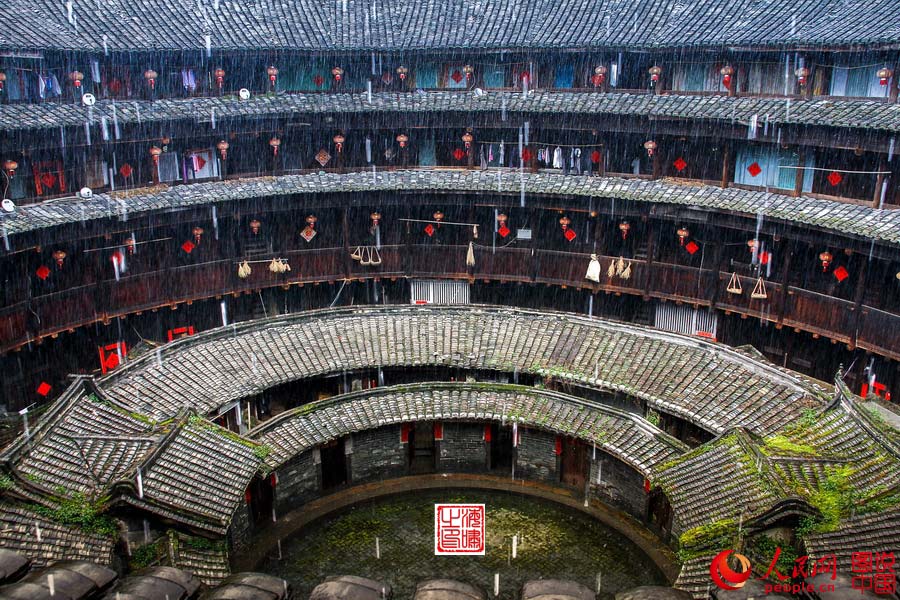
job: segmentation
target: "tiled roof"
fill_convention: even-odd
[[[761,432],[769,432],[798,417],[804,408],[821,406],[829,390],[720,345],[701,340],[630,325],[566,314],[491,307],[418,307],[390,306],[316,311],[217,329],[167,345],[162,351],[135,360],[97,384],[121,405],[159,420],[175,414],[185,403],[202,414],[276,384],[334,372],[382,366],[438,365],[515,370],[570,379],[591,386],[625,392],[646,400],[650,405],[717,433],[737,424]],[[135,397],[153,400],[135,403]]]
[[[581,438],[598,446],[648,476],[653,466],[686,450],[680,443],[652,427],[639,416],[557,393],[519,386],[498,386],[491,384],[437,384],[433,383],[390,387],[346,395],[335,399],[301,407],[282,414],[248,434],[272,449],[265,462],[273,470],[294,456],[312,447],[348,434],[390,424],[428,420],[516,421],[522,424]]]
[[[851,567],[851,557],[854,552],[900,552],[900,506],[886,511],[856,516],[845,521],[834,531],[826,533],[815,533],[805,539],[806,548],[810,555],[818,558],[830,554],[836,554],[839,572],[850,573]]]
[[[23,507],[4,502],[0,504],[0,547],[18,552],[32,560],[34,566],[45,566],[53,562],[63,560],[86,560],[108,565],[112,560],[114,543],[111,538],[93,534],[89,534],[77,529],[60,524]]]
[[[136,466],[155,443],[156,439],[149,424],[104,401],[76,384],[34,431],[29,444],[15,444],[4,451],[3,458],[21,475],[36,485],[55,494],[67,495],[106,490],[118,480],[132,474]]]
[[[184,513],[198,515],[222,527],[227,526],[236,507],[244,501],[244,491],[260,465],[261,460],[254,453],[255,445],[211,423],[195,418],[192,423],[180,427],[154,454],[141,468],[143,480],[143,501]]]
[[[114,401],[100,398],[77,380],[48,412],[47,417],[37,424],[27,444],[22,436],[2,453],[2,460],[14,475],[14,492],[19,496],[54,503],[46,498],[82,493],[97,496],[110,494],[117,483],[127,481],[125,501],[192,526],[224,531],[236,506],[244,500],[243,493],[261,461],[252,451],[256,445],[201,419],[158,424],[141,416],[139,411],[130,412]],[[138,498],[137,472],[141,470],[143,498]]]
[[[561,0],[551,3],[534,0],[432,1],[416,0],[333,1],[299,0],[287,3],[264,0],[250,4],[226,0],[183,1],[169,0],[148,5],[124,0],[107,0],[99,5],[89,0],[74,1],[71,17],[63,5],[46,0],[14,0],[0,9],[0,48],[63,48],[84,51],[147,49],[203,50],[208,43],[211,50],[272,48],[319,51],[363,49],[388,50],[471,48],[707,47],[768,45],[772,46],[871,45],[895,43],[900,36],[900,8],[890,0],[861,1],[817,0],[754,2],[750,0],[664,0]]]
[[[116,123],[121,125],[181,121],[209,124],[215,119],[272,117],[302,114],[364,114],[448,112],[478,113],[503,111],[529,113],[639,116],[657,119],[691,119],[710,120],[747,126],[755,116],[760,126],[789,124],[851,128],[893,132],[900,131],[900,105],[875,100],[847,99],[836,97],[807,100],[780,98],[732,97],[721,95],[679,95],[675,92],[661,94],[607,93],[548,91],[531,91],[527,97],[518,92],[488,91],[478,97],[472,92],[442,91],[423,91],[416,93],[373,93],[370,100],[366,94],[337,93],[257,95],[243,102],[234,96],[202,98],[163,99],[154,101],[121,101],[101,100],[90,108],[70,102],[56,103],[0,105],[0,128],[9,131],[27,129],[45,129],[63,126],[80,127]]]
[[[676,522],[673,531],[683,532],[707,523],[723,520],[732,520],[736,523],[742,516],[746,519],[764,512],[773,506],[783,493],[766,474],[767,466],[760,463],[749,448],[746,433],[736,431],[699,448],[682,457],[676,459],[672,465],[662,464],[652,481],[661,486],[674,509]]]
[[[708,592],[711,585],[710,570],[710,564],[718,551],[705,554],[701,556],[691,558],[683,562],[681,570],[676,580],[673,584],[673,587],[689,592],[696,600],[706,599],[710,597]]]
[[[415,191],[486,192],[520,193],[523,183],[526,194],[544,194],[580,197],[603,197],[640,202],[670,204],[758,216],[811,226],[877,241],[900,244],[900,211],[875,209],[867,206],[820,199],[705,185],[683,185],[666,180],[649,180],[518,172],[506,170],[403,170],[405,171],[359,172],[342,174],[324,173],[252,178],[131,191],[121,199],[116,193],[95,195],[91,200],[70,198],[19,207],[14,215],[0,220],[0,228],[8,235],[96,219],[120,219],[155,210],[167,210],[214,203],[295,194],[318,194],[334,192]]]

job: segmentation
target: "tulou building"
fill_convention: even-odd
[[[739,600],[768,594],[821,600],[897,598],[900,500],[900,347],[900,3],[894,1],[534,0],[12,0],[0,9],[0,599],[321,600]],[[467,535],[443,538],[438,504],[483,506],[480,555]]]

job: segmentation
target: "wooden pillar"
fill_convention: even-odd
[[[854,315],[852,319],[852,324],[850,332],[850,350],[854,349],[856,345],[858,333],[861,321],[861,308],[865,294],[867,276],[869,261],[867,258],[859,268],[858,278],[856,288],[854,294]]]
[[[888,100],[891,103],[896,103],[898,99],[898,79],[900,79],[900,72],[897,70],[900,69],[900,65],[894,65],[893,70],[894,75],[892,77],[890,82],[890,86]]]
[[[872,205],[874,208],[878,208],[881,202],[881,194],[884,183],[885,177],[882,173],[888,170],[889,166],[885,157],[883,157],[879,160],[878,169],[879,173],[876,178],[875,188],[872,201]]]
[[[647,218],[646,223],[647,247],[647,256],[645,266],[646,270],[646,274],[644,286],[643,300],[647,301],[650,297],[650,282],[653,278],[652,267],[655,249],[655,238],[656,232],[651,219]]]
[[[805,148],[801,147],[798,152],[799,156],[798,166],[795,177],[795,184],[793,194],[796,198],[802,194],[805,171],[806,153]]]
[[[794,249],[793,244],[786,242],[784,245],[784,255],[782,263],[782,271],[780,279],[781,288],[780,303],[776,322],[779,326],[783,323],[788,297],[788,289],[789,275]]]
[[[599,147],[596,149],[599,153],[599,160],[597,164],[597,174],[600,176],[605,176],[606,173],[605,162],[606,155],[604,147]]]
[[[712,288],[711,303],[710,308],[712,309],[716,307],[720,292],[721,287],[720,282],[720,274],[722,270],[725,254],[723,245],[716,240],[707,244],[712,246],[711,253],[713,258],[712,262],[714,266],[710,279],[710,283]]]
[[[661,169],[660,152],[657,150],[652,157],[652,166],[651,179],[656,180],[660,178]]]
[[[344,265],[345,275],[348,279],[351,277],[353,265],[353,260],[350,255],[349,240],[350,233],[349,226],[349,207],[345,206],[342,215],[343,246],[345,251],[344,258]]]
[[[728,188],[731,177],[731,142],[724,142],[723,157],[721,180],[721,188]],[[734,81],[732,87],[734,87]]]

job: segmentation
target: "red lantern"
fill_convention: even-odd
[[[5,73],[0,72],[0,91],[2,91],[7,77]]]
[[[377,211],[370,214],[371,226],[373,229],[379,226],[382,215]]]
[[[82,81],[84,77],[83,73],[76,70],[68,73],[68,78],[73,84],[75,88],[80,88],[82,84]]]
[[[405,148],[407,143],[409,140],[408,136],[404,134],[399,134],[396,138],[396,140],[399,144],[401,148]]]
[[[759,246],[759,241],[756,239],[751,239],[746,242],[748,243],[747,244],[748,248],[751,253],[755,252]]]
[[[608,71],[607,67],[601,65],[594,68],[594,74],[592,77],[592,82],[594,86],[599,88],[605,83],[606,75]]]
[[[226,140],[222,140],[215,145],[219,151],[223,161],[226,160],[228,150],[230,145]]]
[[[148,83],[151,90],[155,90],[155,82],[158,76],[157,72],[151,69],[147,69],[143,74],[145,79]]]
[[[627,221],[622,221],[618,226],[622,236],[623,241],[626,239],[631,227],[630,223]]]
[[[472,66],[467,64],[463,66],[463,71],[465,75],[467,82],[472,80],[474,69]]]
[[[833,255],[826,250],[819,254],[819,260],[821,261],[822,267],[823,272],[826,272],[833,259]]]
[[[277,77],[279,70],[274,66],[269,66],[266,71],[268,75],[270,81],[273,88],[274,89],[276,85]]]
[[[215,80],[217,85],[220,90],[223,88],[224,82],[225,73],[224,69],[218,68],[214,71]]]
[[[436,211],[433,215],[433,219],[440,225],[440,223],[444,218],[444,213],[440,211]]]
[[[252,219],[249,224],[252,234],[257,235],[258,235],[261,227],[261,222],[256,219]]]
[[[334,78],[335,82],[340,82],[344,73],[344,70],[340,67],[334,67],[331,71],[332,74]]]
[[[676,233],[680,241],[680,245],[684,247],[685,240],[689,237],[690,233],[688,229],[684,227],[680,227]]]
[[[59,269],[63,268],[65,257],[66,259],[67,254],[64,250],[55,250],[52,255]]]
[[[561,226],[563,232],[565,232],[568,228],[571,222],[571,221],[568,217],[564,216],[559,219],[559,223]]]
[[[134,255],[135,241],[133,238],[130,237],[125,240],[124,244],[126,248],[127,253],[130,255]]]
[[[652,157],[655,151],[658,146],[656,142],[652,140],[649,140],[643,144],[643,145],[647,152],[648,156]]]
[[[807,79],[809,75],[809,69],[805,67],[800,67],[795,70],[795,75],[797,76],[799,85],[801,86],[805,86],[807,82]]]
[[[154,145],[149,151],[154,163],[157,167],[159,164],[159,157],[162,153],[162,149]]]
[[[886,67],[881,69],[876,73],[879,79],[880,85],[887,86],[889,81],[893,74],[892,70]]]
[[[192,233],[195,241],[195,244],[199,245],[201,241],[202,236],[204,232],[204,229],[198,226],[197,226],[192,229]]]
[[[401,81],[405,80],[407,76],[408,71],[407,67],[400,65],[396,70]]]
[[[662,68],[658,66],[653,66],[647,71],[650,75],[651,85],[655,85],[659,80],[662,70]]]
[[[720,73],[722,76],[722,84],[726,89],[730,89],[732,78],[734,70],[731,66],[726,65],[720,69]]]
[[[19,165],[16,161],[10,159],[3,162],[3,168],[7,175],[11,178],[15,175],[15,172]]]
[[[345,137],[341,134],[338,134],[333,137],[333,142],[335,143],[336,151],[341,154],[343,146],[345,141]]]
[[[310,229],[314,229],[317,222],[317,217],[313,215],[310,215],[306,217],[305,221]]]
[[[273,150],[273,156],[277,156],[279,148],[281,144],[281,140],[277,137],[273,137],[269,140],[269,144]]]
[[[464,143],[467,150],[471,147],[471,144],[474,138],[473,137],[471,133],[467,132],[461,138]]]

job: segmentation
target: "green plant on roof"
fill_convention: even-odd
[[[646,420],[653,425],[658,427],[660,422],[660,416],[659,412],[654,409],[648,409]]]
[[[8,475],[10,474],[3,473],[0,477],[0,491],[12,489],[14,485],[12,478]]]
[[[118,527],[114,519],[105,514],[105,499],[92,499],[79,491],[68,496],[57,499],[57,506],[53,508],[40,505],[35,505],[31,507],[34,512],[61,524],[76,527],[87,533],[111,537],[118,535]]]
[[[759,448],[765,455],[797,455],[814,456],[818,454],[817,450],[813,446],[799,442],[793,440],[784,435],[776,434],[765,439],[763,445]]]
[[[815,529],[820,532],[832,531],[837,528],[842,518],[850,514],[860,495],[858,491],[853,486],[850,478],[854,471],[850,466],[826,467],[827,476],[818,488],[809,495],[809,503],[820,512],[821,518]]]
[[[264,444],[260,444],[253,449],[254,455],[261,460],[265,460],[266,457],[271,453],[272,449],[269,445]]]

